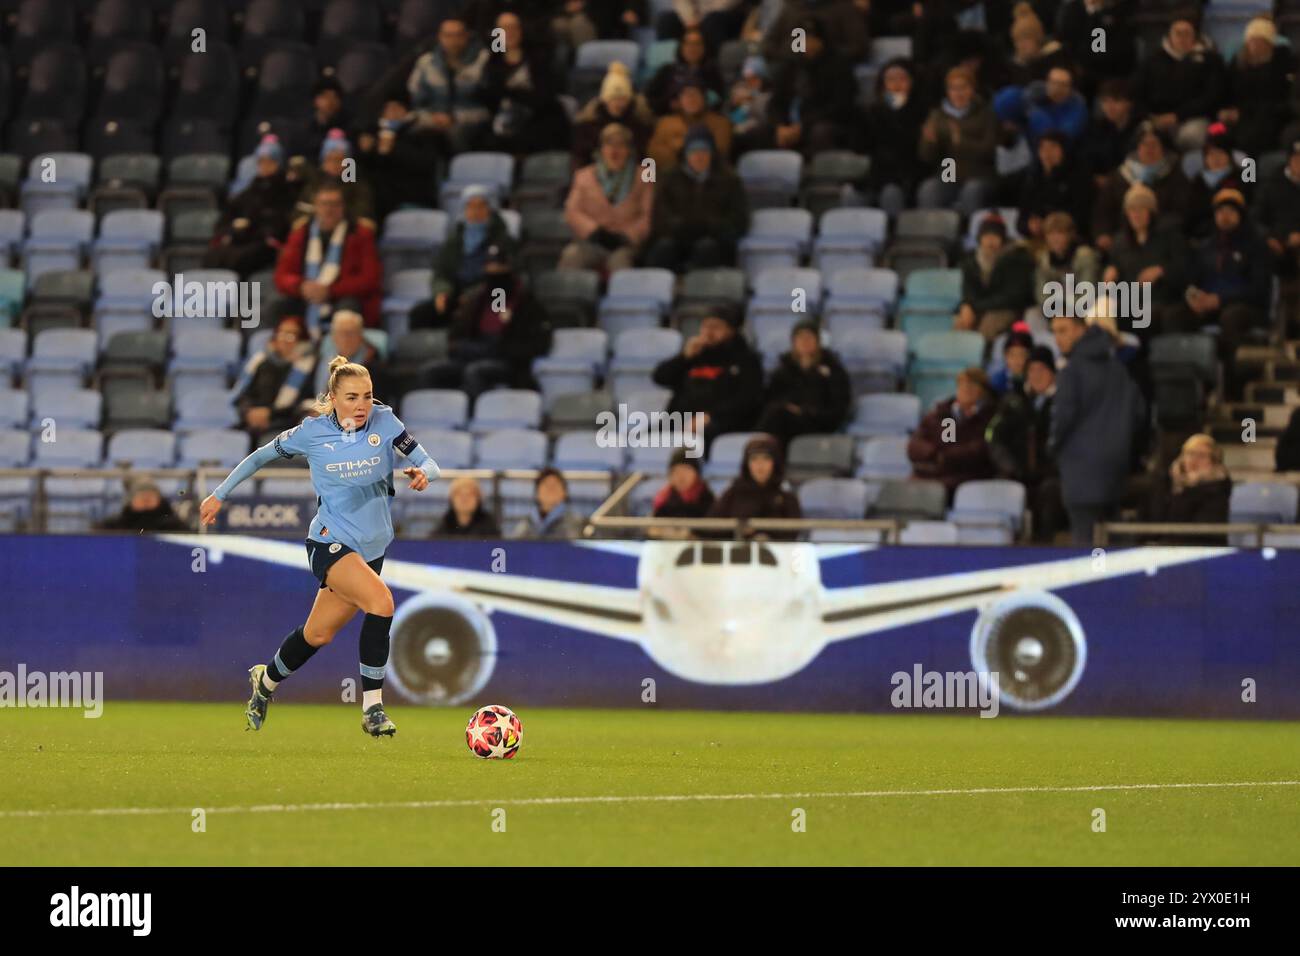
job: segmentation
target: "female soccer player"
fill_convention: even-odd
[[[394,605],[392,593],[379,576],[387,548],[393,537],[389,500],[393,493],[394,452],[401,452],[413,465],[402,470],[414,491],[423,491],[440,472],[436,463],[408,432],[389,406],[374,401],[369,370],[338,355],[329,364],[328,390],[317,401],[318,417],[308,418],[246,457],[201,505],[200,522],[210,526],[233,489],[273,460],[305,455],[319,503],[306,543],[310,568],[321,584],[308,620],[285,638],[270,664],[253,666],[249,671],[252,693],[245,712],[249,730],[263,726],[274,689],[336,635],[360,609],[365,614],[360,637],[360,669],[363,692],[363,731],[375,737],[395,734],[396,727],[383,710],[382,691]]]

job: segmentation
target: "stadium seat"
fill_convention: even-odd
[[[552,325],[557,330],[567,328],[592,326],[600,297],[600,274],[593,270],[579,269],[547,270],[534,276],[532,292],[545,309]]]
[[[420,389],[407,393],[401,400],[401,418],[408,428],[453,430],[466,428],[468,420],[469,398],[463,391],[444,389]]]
[[[888,218],[883,210],[871,208],[828,209],[821,217],[817,238],[814,245],[814,265],[826,275],[831,275],[840,270],[858,268],[870,269],[876,255],[884,246],[887,238]]]
[[[1004,480],[975,480],[964,482],[957,487],[947,518],[963,529],[962,543],[1009,543],[1022,529],[1026,503],[1026,489],[1020,482]],[[988,528],[991,524],[994,530],[992,537],[980,538],[979,534],[969,535],[965,533],[968,526]],[[1005,541],[999,533],[1006,530]]]
[[[547,435],[539,430],[524,428],[509,428],[489,432],[478,436],[475,443],[475,467],[501,470],[512,469],[535,469],[546,465],[548,440]]]
[[[414,306],[432,298],[433,269],[428,268],[404,270],[388,276],[388,288],[381,305],[385,328],[392,337],[404,336],[409,328],[409,313]]]
[[[609,393],[601,390],[591,389],[577,392],[562,393],[549,398],[546,409],[547,431],[553,435],[569,431],[590,430],[600,414],[611,409],[613,405],[613,398]]]
[[[533,209],[554,209],[558,207],[572,175],[572,158],[566,150],[548,150],[529,155],[525,159],[521,168],[518,184],[511,195],[511,207],[523,213]]]
[[[708,459],[704,465],[703,474],[706,479],[733,479],[739,474],[745,445],[760,434],[756,432],[723,433],[713,440]]]
[[[596,430],[576,431],[564,432],[556,438],[552,456],[552,465],[564,471],[600,470],[618,472],[624,468],[624,449],[616,445],[602,446],[598,440]]]
[[[893,392],[907,369],[907,342],[904,334],[895,330],[871,328],[836,328],[830,343],[849,372],[855,394],[869,393],[878,391]]]
[[[853,470],[855,447],[854,439],[850,435],[827,434],[804,434],[796,437],[791,441],[787,452],[788,472],[792,480],[814,477],[837,477],[850,475]]]
[[[181,435],[178,441],[177,467],[193,469],[203,467],[231,469],[246,457],[250,450],[250,436],[242,430],[205,428],[192,430]]]
[[[820,519],[859,520],[865,517],[870,497],[869,487],[866,482],[852,478],[820,477],[805,481],[798,487],[798,497],[802,514],[806,517]]]
[[[758,275],[754,283],[754,296],[749,300],[748,315],[752,317],[761,314],[793,315],[806,318],[820,314],[823,296],[822,274],[817,270],[809,268],[768,268]]]
[[[38,214],[30,223],[30,234],[22,249],[23,266],[29,285],[34,284],[37,278],[45,272],[57,270],[75,270],[80,268],[84,251],[92,239],[94,227],[94,219],[91,213],[80,210],[52,210]]]
[[[460,196],[464,189],[471,185],[481,185],[493,190],[498,199],[509,195],[514,176],[514,157],[507,153],[497,152],[464,152],[452,158],[447,179],[440,186],[440,204],[444,210],[459,210]]]
[[[960,540],[960,528],[950,521],[926,520],[911,520],[900,530],[898,539],[900,544],[915,546],[957,545]]]
[[[739,244],[739,261],[751,283],[766,269],[783,267],[790,268],[797,267],[806,253],[811,240],[814,219],[808,210],[794,208],[757,209],[753,214],[749,231]]]
[[[814,155],[805,170],[799,204],[820,218],[829,210],[842,205],[857,205],[861,199],[855,188],[856,184],[865,182],[871,166],[871,157],[845,150],[822,150]]]
[[[549,353],[534,360],[532,369],[544,397],[592,389],[598,377],[603,375],[608,349],[607,335],[603,330],[588,328],[560,328],[555,330],[552,345]]]
[[[94,242],[92,250],[92,264],[96,273],[103,274],[113,270],[138,268],[147,270],[162,243],[164,222],[162,214],[155,210],[117,210],[106,215],[101,223],[99,238]]]
[[[96,332],[86,329],[51,329],[34,336],[32,356],[26,362],[26,379],[29,390],[34,394],[44,387],[80,387],[95,364],[98,344]]]
[[[919,425],[922,409],[920,400],[916,395],[904,393],[876,393],[859,396],[855,401],[853,418],[846,428],[847,434],[860,438],[867,438],[909,435]]]
[[[9,387],[4,385],[0,385],[0,429],[12,429],[17,428],[24,429],[28,427],[30,416],[30,398],[26,391]]]
[[[616,398],[654,387],[650,377],[654,368],[661,362],[679,353],[683,345],[681,333],[673,329],[649,328],[633,328],[621,332],[614,341],[613,355],[609,368],[609,377],[611,388]]]
[[[171,468],[175,463],[177,439],[174,433],[165,429],[129,429],[116,432],[108,442],[106,461],[111,465],[141,469],[156,468]]]
[[[481,394],[475,402],[472,417],[468,425],[469,431],[479,434],[506,429],[534,429],[540,427],[542,415],[542,396],[539,392],[517,389],[495,389]]]
[[[441,210],[403,209],[392,212],[386,217],[380,242],[380,250],[384,263],[385,274],[395,274],[404,270],[427,270],[434,261],[447,233],[449,216]]]
[[[237,410],[230,400],[230,392],[224,388],[210,388],[181,391],[173,381],[172,387],[177,413],[172,427],[179,436],[192,431],[233,429],[239,425]]]
[[[860,444],[858,453],[859,463],[855,476],[869,480],[892,479],[906,479],[911,475],[912,466],[907,454],[908,437],[904,436],[871,437]]]
[[[610,276],[607,293],[600,301],[598,309],[598,323],[616,341],[621,331],[660,325],[672,302],[676,279],[671,271],[664,269],[642,268],[630,268],[616,271]]]
[[[102,464],[103,436],[99,430],[87,428],[59,428],[56,441],[34,441],[35,452],[33,462],[36,468],[97,468]]]
[[[737,166],[737,173],[742,181],[752,210],[774,207],[789,207],[797,195],[802,177],[803,157],[797,151],[782,149],[760,149],[747,152],[742,155]]]
[[[100,429],[102,417],[103,396],[97,390],[84,388],[50,387],[35,395],[33,400],[32,423],[36,431],[44,430],[46,421],[52,421],[61,428],[84,429]]]
[[[887,480],[883,484],[878,495],[869,512],[869,517],[930,520],[943,520],[947,494],[944,484],[937,481],[921,480]]]

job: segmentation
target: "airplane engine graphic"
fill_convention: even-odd
[[[999,676],[999,695],[1002,702],[1015,709],[1027,711],[1041,710],[1055,706],[1072,692],[1081,678],[1086,662],[1086,641],[1078,617],[1061,598],[1045,591],[1030,590],[1017,592],[992,604],[979,615],[971,632],[970,651],[974,668],[981,672],[996,672]]]
[[[472,602],[458,595],[446,592],[425,594],[404,602],[395,613],[390,632],[390,652],[387,674],[400,693],[414,702],[431,705],[459,704],[473,698],[484,686],[494,670],[497,651],[496,633],[487,615]]]

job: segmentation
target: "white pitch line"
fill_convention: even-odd
[[[899,790],[879,790],[820,792],[588,796],[495,799],[282,804],[218,807],[134,807],[112,808],[0,810],[0,818],[34,818],[80,816],[149,816],[192,813],[194,809],[202,809],[207,813],[256,813],[460,808],[474,807],[575,805],[662,802],[816,799],[850,799],[896,797],[911,797],[1141,791],[1279,787],[1300,786],[1300,780],[1267,781],[1090,785],[1085,786]]]

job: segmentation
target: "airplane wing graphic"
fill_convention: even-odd
[[[1091,555],[1046,562],[886,583],[833,589],[823,592],[823,622],[828,641],[846,640],[879,631],[975,609],[1007,593],[1024,588],[1047,591],[1140,572],[1154,574],[1161,568],[1233,554],[1237,549],[1222,547],[1148,547],[1106,552],[1103,565]]]
[[[399,560],[385,560],[382,577],[392,586],[416,592],[439,591],[459,593],[489,611],[500,610],[536,620],[563,625],[617,639],[639,641],[643,633],[640,600],[636,589],[566,582],[508,573],[474,571]],[[305,552],[300,544],[235,535],[202,535],[168,534],[157,538],[180,545],[203,548],[214,555],[226,554],[293,567],[305,568]]]

